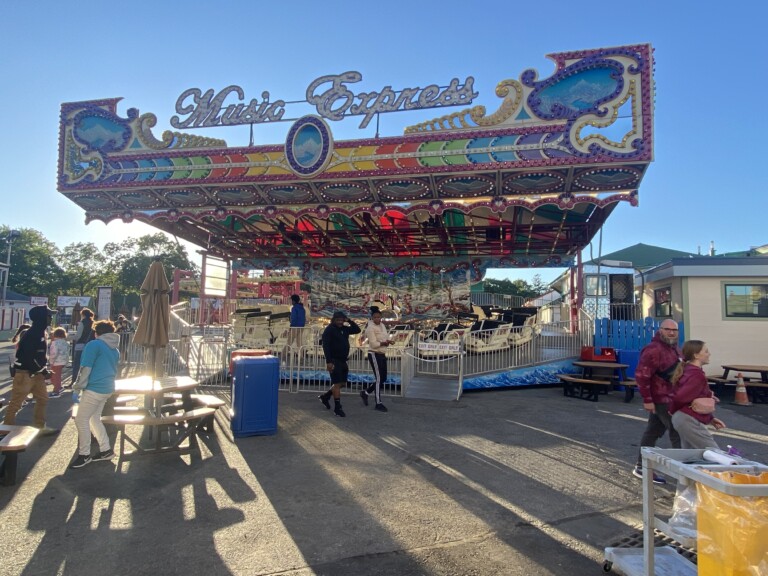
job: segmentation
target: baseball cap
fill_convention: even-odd
[[[332,320],[333,320],[337,318],[346,318],[346,315],[341,311],[336,311],[333,313]]]

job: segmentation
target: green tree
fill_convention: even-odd
[[[113,301],[116,307],[138,305],[138,293],[149,266],[154,258],[160,258],[171,281],[174,268],[197,272],[198,268],[190,261],[185,248],[162,233],[146,235],[139,238],[130,238],[118,243],[107,243],[101,252],[94,243],[71,243],[62,251],[35,229],[19,229],[20,235],[13,240],[10,274],[7,288],[26,295],[46,296],[50,299],[62,294],[96,296],[97,286],[113,286]],[[7,254],[10,226],[0,224],[0,259],[4,264]]]
[[[21,228],[19,236],[12,240],[10,268],[8,279],[8,288],[25,295],[34,296],[46,296],[50,297],[63,293],[66,282],[65,274],[58,262],[60,254],[59,249],[36,230],[29,228]],[[8,238],[11,228],[5,225],[0,225],[0,256],[4,263],[8,253]]]
[[[123,255],[130,254],[119,267],[118,282],[123,294],[138,294],[149,267],[153,260],[159,259],[163,265],[170,283],[172,280],[172,274],[174,269],[197,271],[197,267],[189,260],[186,250],[183,246],[170,240],[162,233],[143,236],[137,239],[131,238],[126,239],[121,245],[110,247],[110,257],[118,258]]]
[[[67,245],[61,254],[61,262],[66,276],[67,288],[76,295],[95,295],[97,287],[105,284],[103,279],[106,261],[104,256],[95,244],[89,243],[75,243]]]
[[[539,296],[549,292],[549,287],[543,280],[540,274],[535,274],[532,279],[530,287],[533,292],[534,292],[534,296]]]
[[[508,279],[499,280],[495,279],[486,279],[484,282],[484,291],[491,293],[505,294],[521,296],[526,299],[538,295],[532,287],[525,280],[519,279],[512,281]]]

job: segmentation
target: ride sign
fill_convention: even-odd
[[[349,71],[342,74],[323,76],[312,81],[306,91],[306,102],[315,106],[318,115],[329,120],[340,120],[347,116],[364,116],[359,128],[365,128],[377,113],[463,105],[469,105],[479,94],[473,90],[474,77],[468,76],[462,85],[457,78],[452,79],[446,88],[434,84],[421,88],[406,88],[396,91],[387,86],[378,91],[354,93],[347,85],[362,81],[362,73]],[[245,101],[245,93],[241,87],[232,84],[216,94],[212,88],[203,93],[199,88],[191,88],[183,92],[176,101],[175,112],[188,117],[173,116],[169,122],[176,129],[265,123],[282,121],[286,110],[286,101],[280,99],[270,102],[270,92],[262,91],[262,100],[251,99],[249,103],[224,103],[232,93],[241,101]]]

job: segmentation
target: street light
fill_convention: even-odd
[[[21,235],[21,232],[17,230],[10,230],[6,237],[8,244],[6,260],[5,264],[0,264],[4,270],[2,294],[2,298],[0,301],[0,305],[4,306],[6,303],[6,297],[11,258],[11,253],[13,241]]]

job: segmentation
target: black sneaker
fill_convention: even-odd
[[[337,405],[334,409],[334,414],[339,417],[346,417],[345,413],[341,407],[341,405]]]
[[[384,403],[379,403],[375,405],[375,410],[382,412],[388,412],[387,408],[382,404]]]
[[[661,476],[654,473],[653,476],[653,483],[659,485],[664,485],[667,483],[665,478]],[[632,472],[633,475],[639,478],[643,479],[643,468],[640,466],[635,466]]]
[[[76,459],[72,463],[69,467],[72,469],[82,468],[91,462],[92,458],[88,455],[78,455]]]
[[[96,456],[92,458],[92,461],[111,460],[115,455],[113,449],[109,449],[103,452],[99,452]]]
[[[318,396],[318,398],[325,407],[326,409],[330,410],[331,408],[329,398],[326,394],[322,394]]]
[[[367,406],[369,405],[368,396],[368,395],[367,391],[363,390],[360,391],[360,396],[364,405]]]

